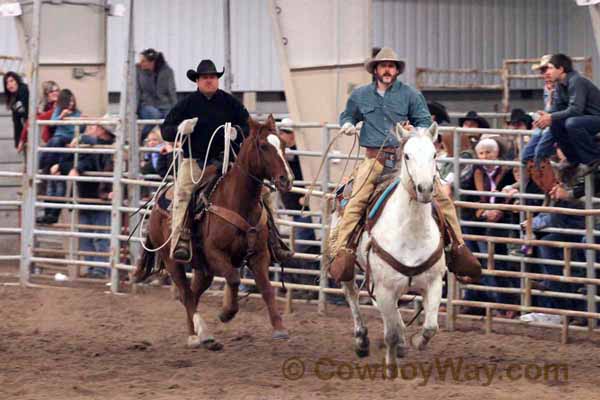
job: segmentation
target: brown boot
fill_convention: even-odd
[[[451,249],[447,255],[447,264],[449,271],[454,273],[459,281],[463,283],[474,283],[478,282],[481,276],[482,268],[479,261],[471,252],[465,244],[458,245],[452,245]]]
[[[346,248],[341,248],[337,253],[333,261],[330,265],[329,270],[329,274],[337,283],[350,281],[354,279],[354,273],[356,260],[356,256],[354,251],[350,249]]]

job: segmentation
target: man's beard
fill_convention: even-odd
[[[374,75],[376,80],[381,83],[385,83],[383,84],[387,83],[383,81],[383,78],[388,76],[392,78],[390,81],[391,84],[393,84],[396,80],[398,76],[399,75],[395,75],[386,73],[382,75],[375,73]]]

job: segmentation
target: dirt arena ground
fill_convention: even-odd
[[[221,352],[185,349],[186,332],[183,321],[183,309],[166,289],[157,288],[138,295],[109,295],[103,288],[85,289],[47,289],[0,286],[0,399],[267,399],[341,398],[348,399],[393,398],[424,399],[600,399],[600,337],[576,333],[569,345],[559,345],[559,331],[496,326],[494,334],[485,335],[479,322],[459,322],[459,330],[451,333],[441,330],[425,352],[412,351],[400,364],[399,377],[393,380],[383,379],[379,367],[384,353],[381,347],[382,325],[376,312],[368,309],[367,316],[372,344],[370,357],[359,361],[352,352],[351,319],[348,308],[332,306],[327,317],[319,316],[313,306],[302,304],[284,318],[291,335],[289,341],[272,341],[263,302],[246,298],[236,319],[226,326],[216,320],[220,298],[213,294],[206,297],[201,309],[209,327],[225,347]],[[546,367],[553,364],[561,364],[553,370]]]

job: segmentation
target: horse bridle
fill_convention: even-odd
[[[406,187],[406,184],[401,180],[402,184],[408,192],[410,196],[411,200],[417,200],[417,196],[416,185],[407,164],[407,160],[406,155],[404,152],[404,147],[406,143],[412,136],[412,135],[407,138],[401,142],[401,152],[404,169],[405,168],[409,178],[409,187]],[[434,175],[432,183],[435,187],[435,175]]]
[[[262,180],[257,177],[249,172],[240,165],[242,164],[237,165],[240,170],[254,181],[260,185],[267,187],[271,192],[275,192],[277,190],[275,186],[270,182],[265,182],[264,178]],[[260,159],[260,155],[262,150],[260,148],[260,142],[259,137],[257,134],[256,144],[256,148],[258,159]]]

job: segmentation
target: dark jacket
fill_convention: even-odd
[[[211,136],[216,128],[228,122],[241,127],[246,136],[249,131],[248,120],[249,114],[245,107],[233,96],[219,89],[210,99],[198,91],[188,96],[173,107],[165,119],[162,129],[162,135],[164,140],[171,142],[175,140],[178,125],[184,120],[198,117],[198,121],[192,133],[186,137],[183,143],[183,153],[185,158],[190,158],[187,140],[191,140],[192,151],[191,158],[199,159],[199,162],[203,163]],[[216,135],[212,143],[208,160],[215,159],[224,149],[223,130],[221,129]],[[236,141],[237,146],[242,143],[243,137],[238,134]]]
[[[515,181],[511,168],[499,166],[492,172],[491,177],[494,181],[496,191],[500,192],[505,186],[513,184]],[[475,190],[480,191],[491,191],[492,185],[490,178],[486,172],[483,165],[476,165],[474,169],[474,178]],[[494,204],[505,204],[508,199],[504,197],[494,197]],[[484,203],[491,203],[491,196],[480,196],[479,202]],[[481,216],[485,209],[478,209],[475,213],[476,219],[483,219]],[[505,217],[508,215],[505,212]]]
[[[281,199],[284,205],[286,210],[300,210],[303,206],[299,203],[299,199],[305,195],[300,193],[286,192],[288,193],[281,193]],[[298,155],[293,155],[293,158],[288,159],[288,163],[291,169],[294,176],[294,180],[304,180]],[[297,150],[297,147],[295,145],[290,147],[291,150]]]
[[[167,111],[176,104],[177,100],[176,93],[176,89],[173,71],[166,63],[158,72],[144,70],[137,66],[136,75],[137,86],[136,87],[138,106],[152,106],[162,110]]]
[[[557,104],[556,109],[560,111],[551,112],[552,121],[558,121],[563,120],[567,118],[588,115],[600,116],[600,90],[589,80],[581,75],[576,71],[568,72],[565,83],[561,82],[556,86],[557,94]]]
[[[29,95],[28,86],[24,83],[20,83],[14,100],[10,104],[10,108],[12,115],[14,144],[15,148],[18,146],[23,128],[24,127],[28,117]]]
[[[79,155],[77,166],[77,170],[82,177],[85,172],[109,172],[113,171],[113,158],[112,154],[89,154],[84,153]],[[108,195],[112,190],[112,184],[104,182],[77,182],[78,192],[78,197],[82,198],[99,199],[108,200]],[[80,138],[80,143],[90,145],[112,145],[115,139],[107,140],[102,139],[89,135],[82,135]],[[73,154],[65,154],[62,155],[59,165],[61,174],[67,175],[73,167]]]

